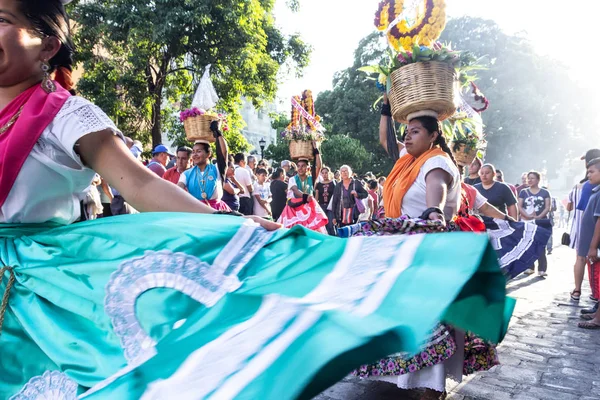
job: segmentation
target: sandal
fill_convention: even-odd
[[[578,325],[579,328],[593,330],[600,330],[600,324],[590,321],[586,321],[584,322],[580,322]]]
[[[570,293],[570,297],[572,301],[576,302],[580,301],[581,293],[581,291],[579,290],[574,290]]]

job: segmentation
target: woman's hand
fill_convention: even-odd
[[[354,189],[352,192],[351,190],[351,195],[352,195],[356,197],[358,196],[358,194]]]
[[[440,221],[445,222],[445,219],[443,214],[440,214],[436,212],[431,212],[429,215],[429,220],[436,221]]]
[[[332,223],[334,226],[335,226],[339,225],[337,223],[337,221],[338,220],[334,219],[333,218]]]
[[[245,216],[244,218],[250,219],[268,231],[274,231],[283,227],[282,225],[276,222],[270,221],[267,220],[257,216]]]
[[[504,219],[511,222],[517,222],[517,220],[512,217],[513,216],[507,215],[506,215]]]
[[[596,248],[590,248],[589,252],[587,257],[590,262],[594,263],[598,261],[598,252]]]

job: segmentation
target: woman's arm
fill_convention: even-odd
[[[104,178],[101,178],[101,187],[106,196],[112,201],[114,197],[113,194]]]
[[[380,143],[388,153],[388,123],[391,118],[390,116],[382,115],[381,114],[379,132],[379,137]],[[404,144],[396,140],[398,149],[399,154],[404,147]],[[389,105],[389,101],[387,96],[384,92],[383,99],[383,105]]]
[[[355,180],[355,185],[356,183],[355,189],[357,193],[356,196],[360,199],[364,199],[370,196],[359,181]]]
[[[598,260],[598,248],[600,245],[600,218],[598,218],[595,225],[594,232],[590,245],[590,248],[588,254],[588,259],[592,262],[597,262]]]
[[[482,205],[479,209],[479,213],[483,215],[491,218],[500,219],[505,219],[506,215],[500,211],[492,205],[486,201],[483,206]],[[509,215],[509,219],[514,222],[516,222],[516,221],[513,217]],[[516,206],[513,205],[512,208],[513,206],[516,210]]]
[[[520,213],[522,217],[527,220],[531,220],[532,218],[532,216],[527,213],[524,209],[523,207],[524,201],[524,199],[520,197],[518,200],[518,208]]]
[[[343,184],[341,183],[337,185],[336,185],[334,189],[332,200],[332,211],[331,209],[332,217],[332,221],[333,225],[337,226],[337,224],[338,212],[341,199],[341,192],[342,192],[341,188]]]
[[[517,219],[517,208],[515,204],[511,205],[510,204],[507,208],[507,214],[512,218],[515,220]]]
[[[86,135],[79,140],[79,153],[84,163],[96,171],[118,190],[125,199],[136,209],[145,212],[187,212],[213,214],[214,210],[200,202],[180,188],[173,185],[169,182],[160,178],[142,165],[134,158],[123,142],[110,129]],[[281,225],[271,223],[260,218],[251,218],[267,229],[277,229]]]
[[[449,173],[439,168],[437,168],[430,171],[425,178],[426,186],[426,204],[428,209],[434,207],[443,210],[446,204],[446,200],[448,188],[452,180],[452,178]],[[437,220],[441,220],[444,216],[434,212],[430,214],[430,219]]]
[[[548,218],[548,213],[550,212],[551,208],[551,198],[549,197],[547,198],[545,198],[545,207],[541,214],[535,217],[535,219],[541,219]]]
[[[226,181],[223,186],[223,189],[232,195],[236,195],[239,194],[240,190],[240,189],[237,188],[232,186],[229,182]]]

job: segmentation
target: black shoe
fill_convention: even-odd
[[[589,308],[581,309],[580,312],[582,314],[592,314],[597,312],[599,305],[599,303],[596,303],[593,307]]]

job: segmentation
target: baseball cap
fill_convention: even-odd
[[[581,160],[585,160],[585,166],[587,170],[587,164],[591,161],[596,158],[600,158],[600,149],[591,149],[586,152],[581,158]],[[580,182],[580,183],[584,183],[588,180],[587,173],[586,173],[585,177]]]
[[[600,149],[590,149],[592,150],[588,150],[581,158],[581,160],[585,160],[586,165],[592,160],[596,158],[600,158]]]
[[[160,144],[155,147],[152,153],[152,155],[158,154],[161,153],[167,153],[169,156],[174,157],[175,155],[170,152],[168,148],[164,145]]]

